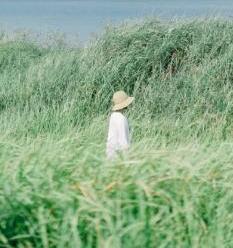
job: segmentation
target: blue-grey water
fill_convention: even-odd
[[[146,16],[150,16],[154,15],[163,18],[182,18],[200,16],[212,16],[214,15],[228,17],[232,18],[233,12],[233,0],[0,0],[0,28],[8,31],[23,30],[29,30],[36,33],[55,32],[60,32],[64,33],[69,37],[74,37],[78,36],[80,41],[87,41],[94,33],[98,33],[102,31],[104,26],[108,23],[119,23],[125,20],[139,18]]]

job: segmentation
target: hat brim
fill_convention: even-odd
[[[128,97],[125,101],[119,104],[113,106],[112,110],[115,111],[123,109],[127,107],[134,101],[134,97]]]

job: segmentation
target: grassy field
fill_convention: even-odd
[[[0,34],[0,220],[0,247],[35,248],[43,247],[74,248],[163,248],[201,248],[218,248],[233,247],[233,61],[233,22],[218,19],[163,22],[153,19],[148,19],[141,22],[124,24],[117,27],[108,27],[104,34],[86,47],[68,47],[59,42],[50,46],[39,45],[24,38],[8,39],[5,34]],[[113,92],[122,89],[136,98],[128,114],[132,129],[133,145],[128,154],[109,163],[105,157],[105,147],[107,124]]]

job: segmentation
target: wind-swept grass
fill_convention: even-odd
[[[24,39],[8,40],[3,37],[0,41],[0,216],[0,247],[107,247],[139,247],[233,247],[232,182],[233,171],[232,167],[233,151],[232,133],[233,121],[233,22],[225,20],[198,20],[166,23],[150,19],[140,23],[131,23],[106,29],[105,34],[84,48],[72,48],[64,46],[45,47],[37,45]],[[132,129],[133,146],[127,155],[111,162],[106,160],[104,152],[108,117],[113,92],[122,88],[137,99],[128,113]]]

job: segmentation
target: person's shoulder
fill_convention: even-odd
[[[112,112],[111,117],[112,120],[119,121],[123,121],[127,118],[120,112]]]
[[[120,112],[115,111],[117,112],[112,112],[111,115],[111,117],[118,118],[124,118],[124,115]]]

